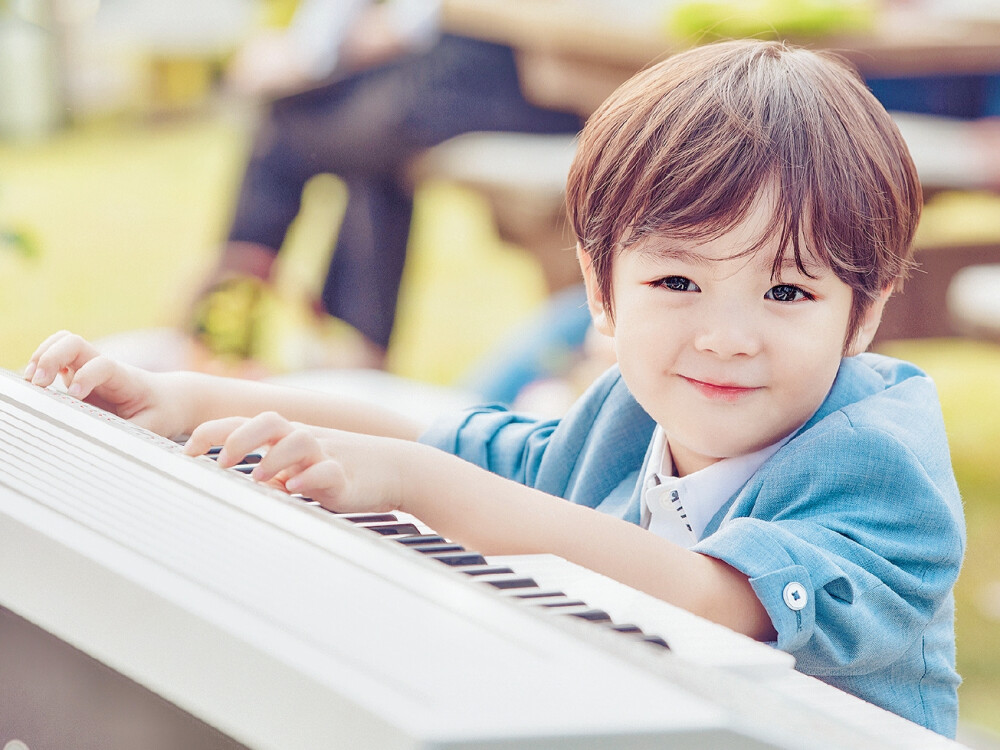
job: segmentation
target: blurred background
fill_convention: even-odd
[[[303,203],[265,274],[222,262],[250,163],[284,97],[308,96],[384,64],[384,59],[352,65],[348,53],[321,65],[325,27],[336,19],[307,0],[0,0],[0,366],[19,370],[41,339],[67,327],[149,367],[185,366],[257,377],[296,373],[372,371],[435,394],[496,395],[491,377],[503,371],[508,400],[557,414],[593,374],[582,327],[575,258],[562,214],[562,185],[572,149],[572,124],[501,125],[493,132],[480,118],[411,146],[394,173],[412,203],[398,297],[386,341],[375,341],[327,313],[323,283],[347,208],[349,178],[323,169],[295,188]],[[890,303],[876,348],[918,363],[938,382],[968,519],[970,551],[957,591],[962,718],[966,739],[988,747],[1000,727],[1000,437],[1000,1],[762,0],[742,3],[639,0],[629,3],[552,0],[443,0],[409,26],[410,54],[429,50],[444,32],[512,49],[521,91],[533,105],[582,119],[630,73],[682,47],[717,37],[768,36],[840,51],[858,65],[873,91],[897,117],[924,182],[926,206],[916,243],[922,269]],[[210,310],[201,304],[232,277],[257,279],[250,305],[231,290]],[[225,332],[253,319],[252,342],[230,347]],[[291,79],[271,75],[299,54],[303,58]],[[273,67],[248,65],[249,60],[279,59]],[[426,108],[445,107],[429,96]]]

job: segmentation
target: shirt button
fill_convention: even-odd
[[[808,601],[808,595],[804,586],[797,582],[790,582],[785,587],[783,591],[783,598],[786,605],[792,610],[797,611],[803,609],[806,605]]]
[[[677,504],[679,501],[679,494],[677,490],[672,490],[668,492],[664,491],[660,496],[660,501],[661,507],[667,510],[675,509]]]

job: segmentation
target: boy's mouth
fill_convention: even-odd
[[[760,387],[752,387],[729,383],[718,383],[699,380],[681,375],[683,380],[689,383],[700,393],[707,398],[729,402],[734,402],[745,396],[757,391]]]

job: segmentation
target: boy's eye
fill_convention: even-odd
[[[699,287],[692,281],[686,277],[678,276],[667,276],[655,282],[655,286],[679,292],[695,292],[700,291]]]
[[[780,302],[794,302],[806,299],[813,299],[812,295],[806,292],[797,286],[784,284],[780,284],[773,287],[765,294],[765,298]]]

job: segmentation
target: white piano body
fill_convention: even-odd
[[[516,591],[498,587],[344,519],[220,469],[210,459],[185,457],[170,443],[58,393],[29,386],[11,373],[0,373],[0,747],[55,748],[385,748],[661,748],[958,747],[954,743],[794,671],[790,657],[549,555],[490,561],[534,577],[543,589],[556,588],[668,642],[671,649],[516,598]]]

